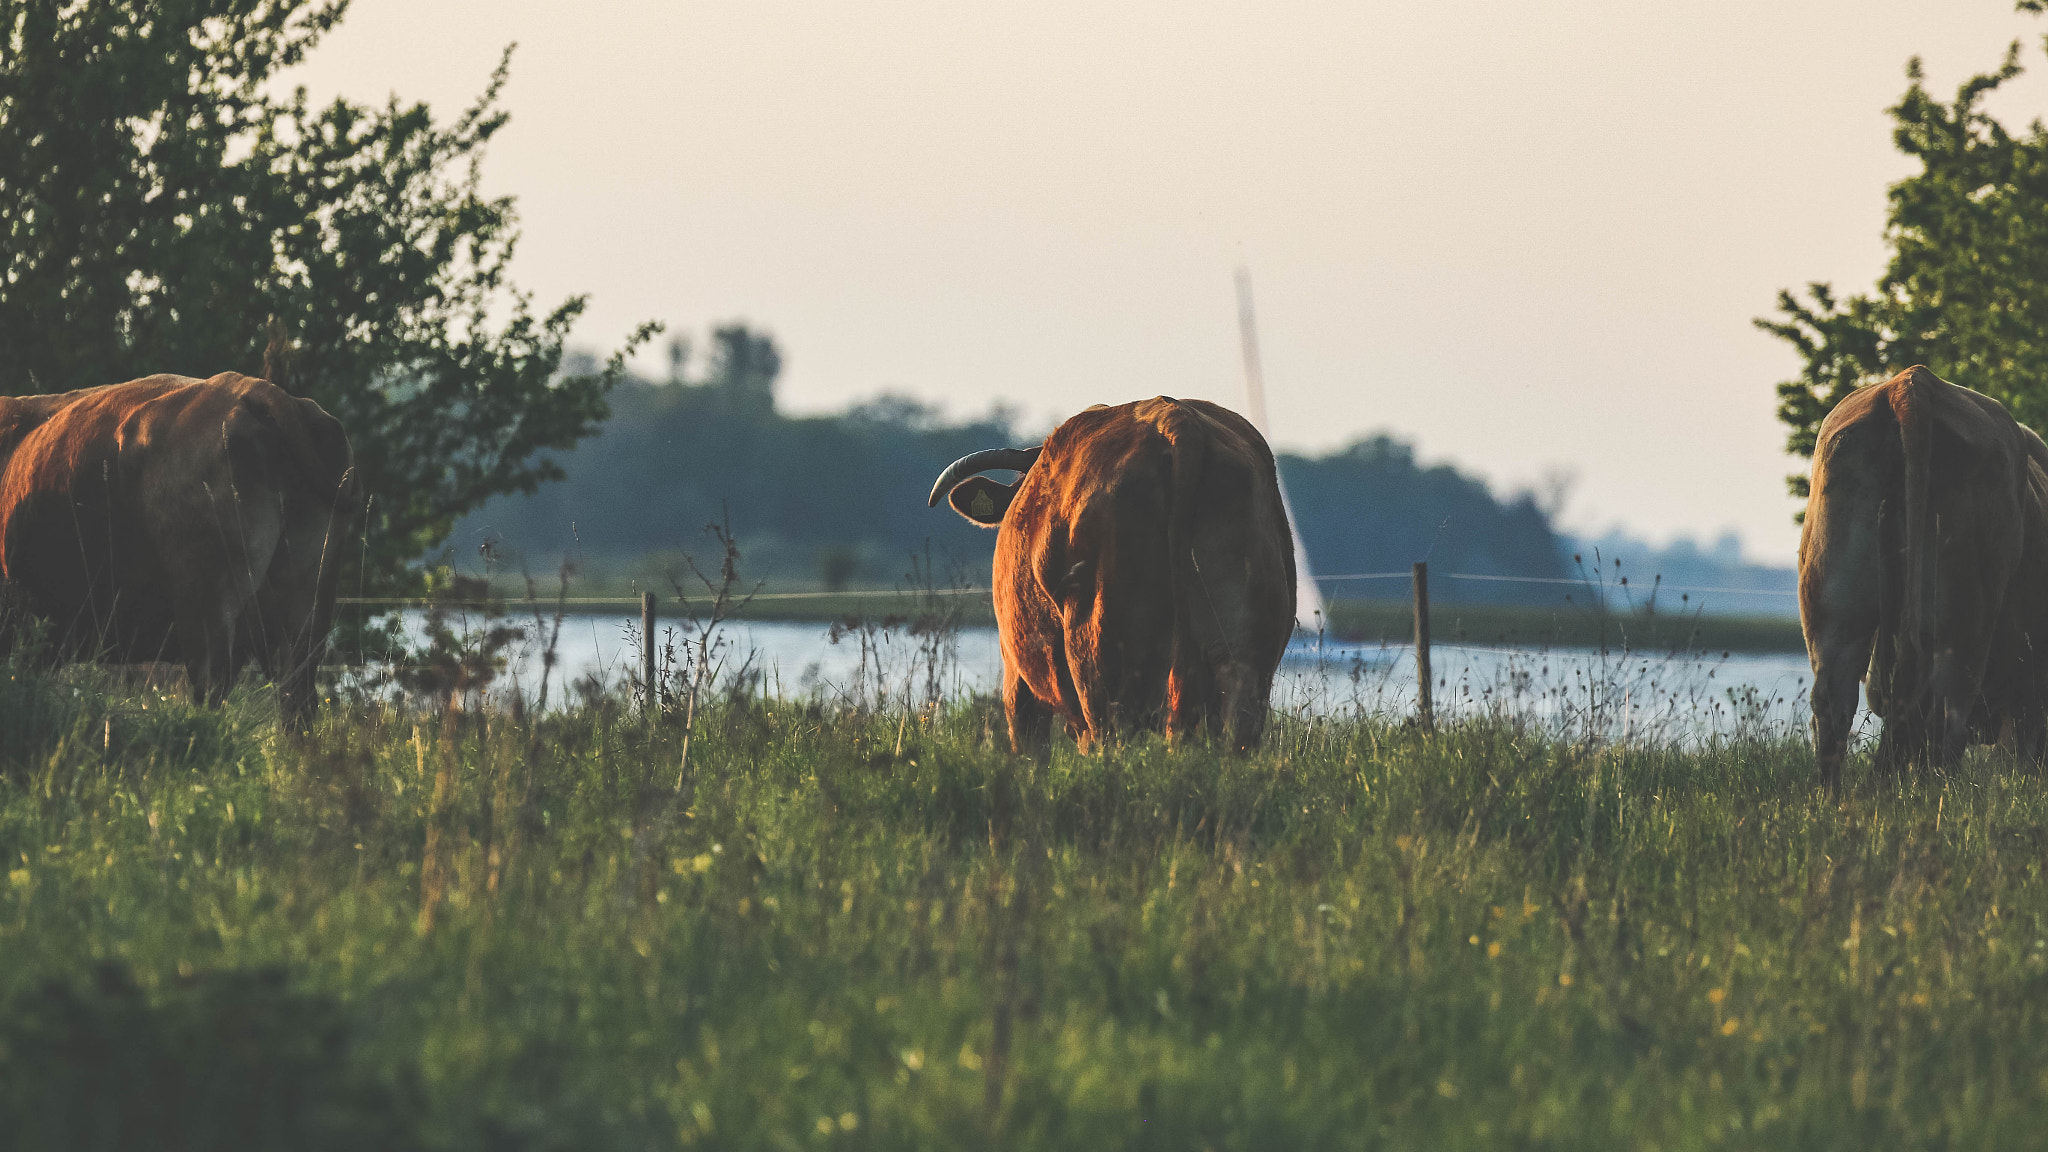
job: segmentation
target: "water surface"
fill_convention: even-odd
[[[1805,731],[1810,672],[1801,654],[1641,653],[1579,649],[1534,650],[1440,645],[1431,650],[1436,714],[1445,719],[1490,712],[1530,719],[1553,728],[1614,738],[1681,741]],[[1002,662],[993,628],[964,628],[949,636],[918,636],[904,628],[849,631],[815,623],[733,622],[714,635],[711,664],[723,681],[746,675],[769,694],[868,707],[999,692]],[[1275,682],[1274,707],[1305,717],[1368,714],[1404,716],[1414,713],[1417,697],[1413,653],[1407,646],[1353,645],[1300,637],[1292,646]],[[557,665],[548,678],[551,705],[573,697],[567,686],[578,679],[595,688],[637,683],[640,652],[638,617],[590,615],[566,618],[555,642]],[[530,622],[513,648],[502,690],[516,689],[533,701],[542,680],[541,644]],[[657,626],[658,650],[670,670],[696,659],[694,630],[682,623]]]

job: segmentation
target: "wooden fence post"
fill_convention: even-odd
[[[655,640],[656,614],[654,593],[650,591],[642,593],[641,602],[642,659],[644,699],[643,711],[651,715],[658,706],[657,692],[655,680]]]
[[[1427,572],[1426,562],[1415,562],[1413,566],[1414,640],[1418,692],[1419,726],[1425,732],[1433,732],[1433,718],[1431,650]]]

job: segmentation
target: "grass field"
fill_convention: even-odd
[[[259,692],[208,712],[80,670],[45,679],[14,671],[0,688],[0,1124],[16,1148],[1820,1148],[2029,1146],[2048,1128],[2048,793],[1986,750],[1949,776],[1880,780],[1855,767],[1840,798],[1818,793],[1803,743],[1765,732],[1683,752],[1534,731],[1506,716],[1462,720],[1429,737],[1390,717],[1279,718],[1260,753],[1245,760],[1143,740],[1096,757],[1021,764],[995,750],[1001,721],[984,702],[853,715],[787,702],[723,698],[699,716],[685,770],[680,728],[603,701],[535,718],[425,714],[360,701],[330,712],[307,740],[281,737]]]

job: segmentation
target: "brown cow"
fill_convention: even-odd
[[[216,704],[252,656],[278,684],[281,713],[296,724],[315,709],[314,674],[325,647],[341,553],[354,503],[351,450],[340,424],[310,400],[295,398],[267,381],[228,373],[204,381],[168,375],[54,395],[0,399],[0,572],[9,593],[52,627],[59,656],[183,663],[196,698]]]
[[[1036,450],[997,449],[971,454],[947,468],[932,488],[931,505],[945,494],[956,511],[977,524],[999,528],[991,582],[1005,666],[1004,698],[1014,752],[1043,754],[1049,749],[1052,714],[1058,713],[1084,753],[1119,729],[1165,728],[1177,740],[1205,725],[1240,750],[1256,746],[1264,728],[1271,681],[1294,626],[1295,577],[1291,538],[1270,448],[1248,420],[1215,404],[1162,397],[1111,407],[1098,405],[1068,419]],[[1022,472],[1019,481],[1005,485],[977,474],[994,468]]]
[[[1813,673],[1813,731],[1821,779],[1836,786],[1856,708],[1856,685],[1867,673],[1870,709],[1885,721],[1877,759],[1890,768],[1923,757],[1948,763],[1970,742],[1996,740],[2009,722],[2023,757],[2037,761],[2043,750],[2048,654],[2036,646],[2048,642],[2048,446],[1989,397],[1942,381],[1925,367],[1914,366],[1884,384],[1855,391],[1829,414],[1819,430],[1800,551],[1800,607]]]

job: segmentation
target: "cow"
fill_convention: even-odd
[[[1836,788],[1857,704],[1857,683],[1867,675],[1869,708],[1884,721],[1877,763],[1894,770],[1919,761],[1950,763],[1968,743],[1999,740],[2008,724],[2021,757],[2037,763],[2043,753],[2048,677],[2048,512],[2048,446],[1991,398],[1944,381],[1924,366],[1914,366],[1883,384],[1856,390],[1827,416],[1818,433],[1799,554],[1799,602],[1812,673],[1812,725],[1820,780]]]
[[[970,522],[998,529],[992,573],[992,593],[1005,669],[1003,696],[1014,754],[1043,756],[1049,751],[1052,716],[1058,714],[1084,754],[1122,730],[1164,730],[1174,742],[1204,730],[1242,752],[1258,744],[1265,724],[1272,678],[1294,628],[1295,576],[1292,540],[1270,447],[1248,420],[1211,402],[1158,397],[1117,406],[1096,405],[1063,422],[1037,449],[985,449],[947,466],[932,488],[928,506],[943,497]],[[979,474],[993,469],[1019,472],[1016,482],[1003,484]]]
[[[50,627],[50,657],[183,664],[195,699],[217,705],[252,656],[277,684],[282,718],[301,725],[318,707],[313,681],[329,630],[338,569],[356,501],[351,449],[341,425],[312,401],[294,397],[266,380],[228,373],[204,380],[166,374],[54,395],[0,398],[0,579],[10,599]]]

